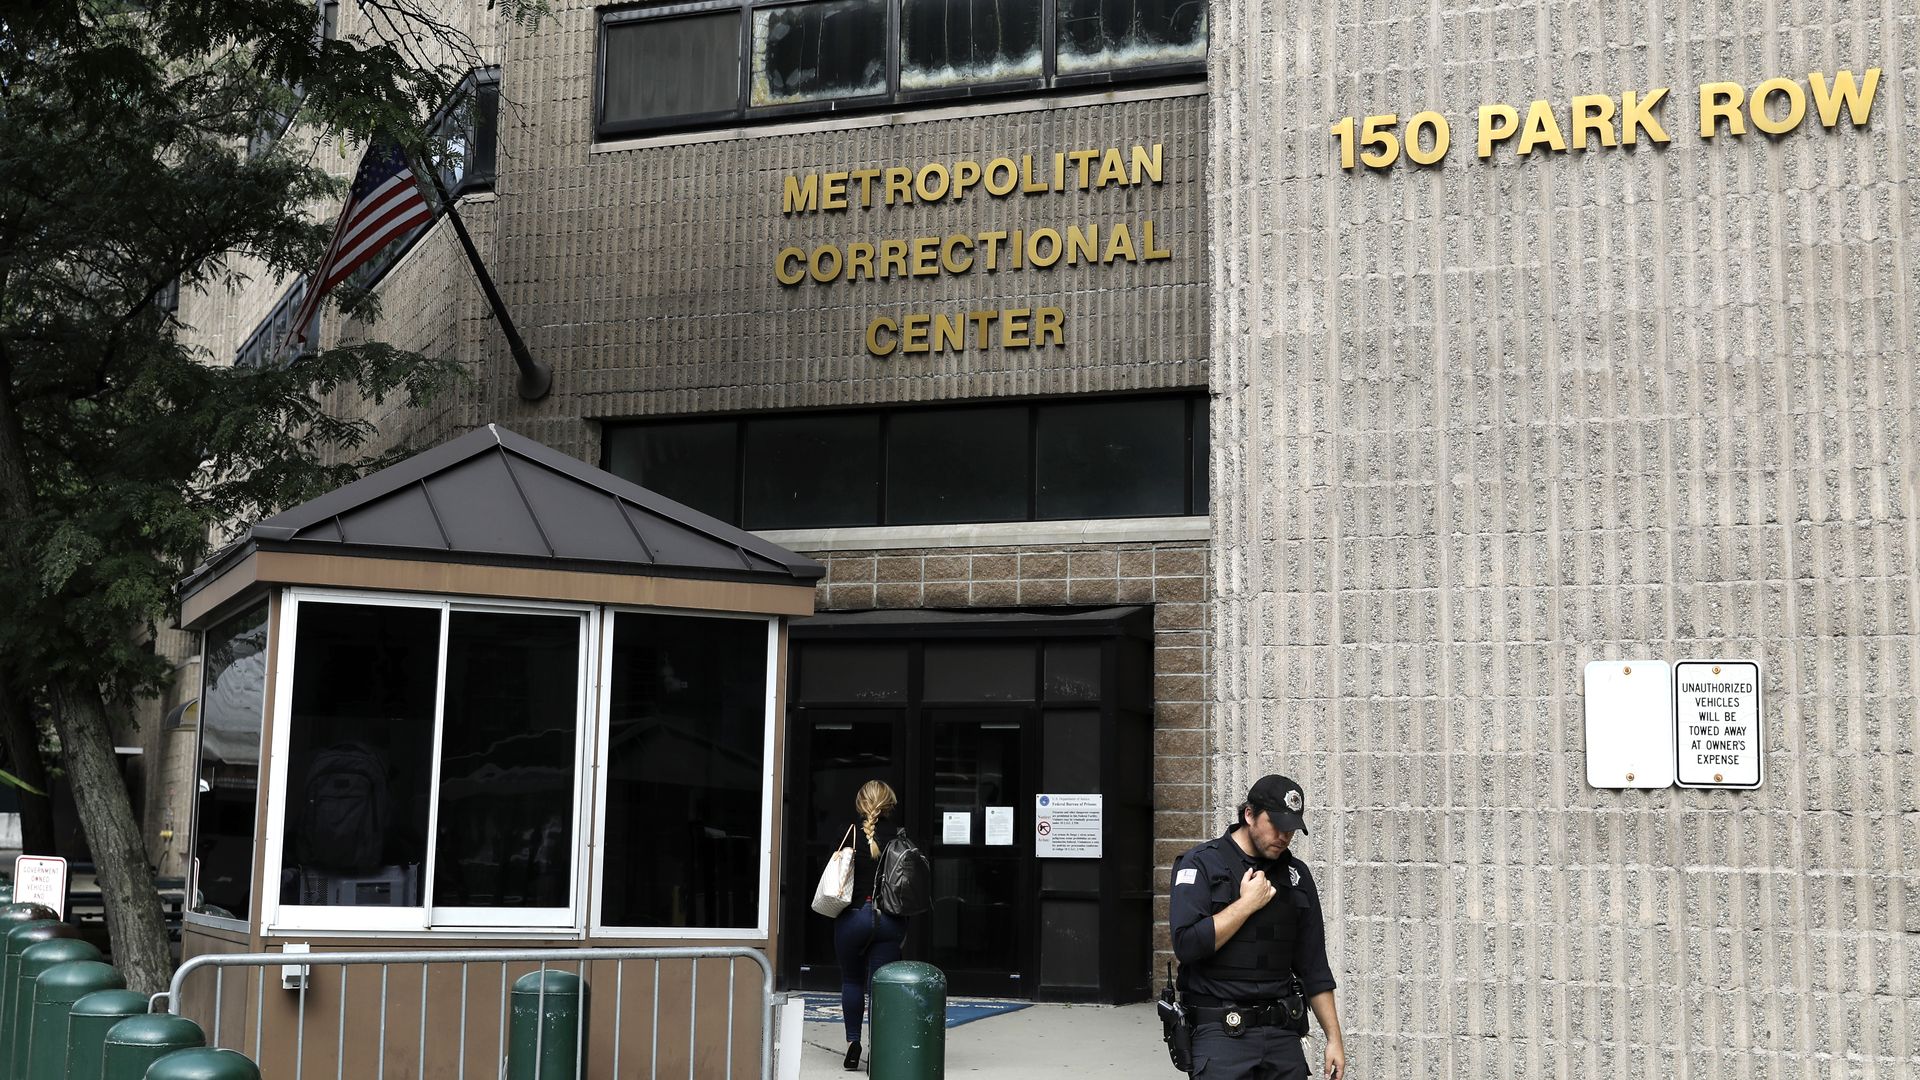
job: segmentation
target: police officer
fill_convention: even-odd
[[[1344,1048],[1334,997],[1336,983],[1328,965],[1321,906],[1311,873],[1289,850],[1295,832],[1305,836],[1303,790],[1295,781],[1280,775],[1266,775],[1253,785],[1234,825],[1223,836],[1190,849],[1174,862],[1169,921],[1179,967],[1178,984],[1191,1028],[1194,1080],[1302,1080],[1310,1074],[1302,1047],[1309,1008],[1326,1035],[1324,1064],[1327,1080],[1346,1080]]]

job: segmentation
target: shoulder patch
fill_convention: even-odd
[[[1289,872],[1291,885],[1298,887],[1301,883],[1301,872],[1297,866],[1289,866]]]
[[[1175,878],[1175,885],[1182,885],[1193,884],[1197,882],[1198,874],[1196,868],[1184,868],[1177,871]]]

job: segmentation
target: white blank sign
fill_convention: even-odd
[[[1673,786],[1675,770],[1671,667],[1666,661],[1636,659],[1588,662],[1584,670],[1587,783],[1596,789],[1658,789]]]

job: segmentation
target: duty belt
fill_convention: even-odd
[[[1247,1005],[1212,1007],[1190,1007],[1186,1010],[1191,1024],[1219,1023],[1229,1035],[1236,1035],[1251,1027],[1274,1026],[1297,1028],[1304,1017],[1304,1004],[1299,997]]]

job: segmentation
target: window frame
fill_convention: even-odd
[[[467,195],[494,191],[498,173],[500,96],[503,80],[501,67],[497,64],[477,67],[469,71],[449,97],[429,118],[427,128],[431,138],[444,141],[457,134],[470,136],[462,155],[460,176],[455,180],[448,176],[448,164],[444,159],[431,162],[434,173],[446,189],[450,198],[456,201]],[[482,112],[479,107],[482,97],[490,89],[493,95],[492,143],[488,170],[483,177],[473,177],[473,143],[478,143]],[[422,230],[429,229],[443,214],[443,208],[436,207],[433,219]],[[464,126],[459,122],[470,118],[471,126]]]
[[[289,348],[288,342],[293,330],[292,320],[303,306],[310,281],[309,275],[300,275],[291,281],[274,305],[236,349],[232,367],[255,369],[284,369],[303,359],[318,354],[321,313],[317,308],[306,328],[304,338],[298,346]]]
[[[251,892],[257,882],[263,851],[256,845],[249,862],[248,876],[249,908],[247,917],[222,917],[195,910],[194,903],[199,890],[201,861],[199,855],[202,794],[198,788],[204,780],[206,717],[205,701],[210,667],[207,660],[209,641],[213,634],[235,624],[258,608],[263,609],[267,641],[264,651],[272,654],[278,605],[270,595],[240,605],[229,614],[199,633],[199,673],[197,699],[201,705],[194,735],[194,781],[188,832],[186,899],[181,911],[183,923],[230,931],[247,932],[250,918],[258,913],[259,904]],[[263,728],[260,750],[263,758],[256,770],[255,813],[254,833],[259,834],[259,786],[265,782],[271,764],[264,760],[266,745],[263,729],[273,702],[264,691],[261,696],[261,721]]]
[[[559,602],[523,601],[504,602],[483,597],[440,597],[357,590],[289,588],[283,594],[272,707],[271,769],[262,772],[269,787],[266,842],[260,856],[267,867],[255,914],[264,933],[323,932],[415,935],[500,930],[577,933],[581,929],[586,868],[579,841],[588,815],[586,772],[591,767],[595,748],[592,710],[599,677],[597,642],[603,617],[597,605]],[[421,905],[406,907],[283,904],[279,883],[285,860],[285,833],[291,792],[288,774],[293,720],[291,715],[300,611],[308,602],[439,611],[440,616],[426,846],[421,875]],[[580,654],[576,690],[577,725],[574,770],[572,849],[569,854],[570,899],[566,908],[436,908],[431,901],[438,854],[439,795],[445,724],[449,627],[455,612],[574,615],[580,624]]]
[[[607,785],[609,778],[604,753],[611,735],[611,689],[604,686],[599,697],[594,743],[600,752],[596,758],[593,799],[594,806],[591,905],[586,924],[591,936],[610,938],[743,941],[765,940],[769,933],[772,900],[769,887],[774,864],[773,815],[779,776],[775,754],[776,725],[780,720],[776,706],[781,673],[780,618],[775,616],[610,604],[603,609],[598,671],[607,679],[612,671],[615,628],[619,614],[659,615],[766,623],[767,635],[767,663],[764,692],[763,753],[760,819],[760,860],[754,927],[644,926],[608,925],[603,916],[605,886]]]
[[[630,3],[597,9],[592,109],[593,141],[604,142],[664,133],[783,121],[799,117],[920,107],[937,103],[1031,95],[1115,85],[1163,82],[1206,75],[1207,59],[1066,74],[1057,72],[1058,0],[1034,0],[1040,5],[1042,74],[959,86],[906,89],[901,85],[903,0],[878,0],[886,6],[887,38],[885,45],[886,90],[882,94],[765,106],[751,104],[754,15],[763,9],[830,0],[684,0],[678,3],[647,5]],[[739,12],[737,92],[733,109],[647,120],[607,122],[607,27],[724,12]],[[1206,48],[1210,52],[1212,27],[1209,11]]]

